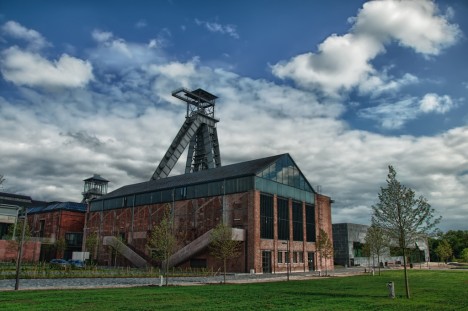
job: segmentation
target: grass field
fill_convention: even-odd
[[[301,281],[262,283],[192,286],[120,288],[111,289],[61,290],[4,292],[0,293],[0,310],[125,310],[330,310],[468,310],[468,271],[440,271],[410,271],[411,300],[404,297],[403,271],[384,271],[381,276],[364,275],[348,277],[338,277]],[[386,284],[390,281],[395,281],[396,299],[389,299]]]

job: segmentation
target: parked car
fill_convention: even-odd
[[[83,268],[85,267],[85,263],[84,262],[80,260],[75,260],[71,259],[68,261],[73,268]]]
[[[70,267],[72,265],[69,262],[64,259],[52,259],[50,262],[50,267],[53,268],[61,268],[65,269]]]

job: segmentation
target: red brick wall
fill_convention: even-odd
[[[123,236],[124,242],[149,260],[149,252],[146,246],[152,229],[162,217],[165,208],[172,208],[172,203],[157,204],[96,212],[90,212],[88,216],[86,234],[96,232],[100,237],[100,244],[96,255],[99,263],[110,264],[112,259],[110,250],[102,245],[102,236]],[[174,202],[174,212],[173,217],[175,232],[179,242],[178,248],[181,248],[211,229],[221,222],[223,218],[223,196],[216,196],[207,198],[179,201]],[[251,198],[249,193],[238,193],[224,196],[226,210],[224,217],[228,225],[245,229],[248,218],[247,214]],[[228,264],[230,271],[245,271],[245,253],[243,244],[241,254],[237,260],[231,260]],[[196,258],[206,259],[210,266],[221,267],[222,263],[214,260],[208,252],[196,255]],[[120,264],[128,264],[123,260]]]
[[[79,212],[70,211],[62,210],[50,212],[28,215],[28,222],[33,236],[38,236],[40,228],[40,221],[44,219],[44,233],[43,237],[46,238],[57,239],[65,237],[65,233],[75,232],[83,232],[85,216],[85,213]]]
[[[16,261],[17,257],[18,245],[16,241],[6,240],[0,240],[0,262]],[[35,262],[39,261],[41,243],[39,242],[28,241],[23,244],[22,262]]]
[[[332,224],[331,215],[331,199],[328,197],[317,193],[316,198],[316,212],[317,234],[317,238],[320,229],[323,229],[327,234],[329,238],[331,243],[333,244]],[[326,267],[329,270],[333,269],[333,255],[328,259],[317,257],[317,264],[320,265],[322,261],[322,267],[319,268],[324,271]]]
[[[287,266],[284,262],[280,264],[277,263],[277,250],[286,251],[287,245],[277,239],[277,218],[274,219],[274,240],[260,239],[260,191],[252,191],[244,193],[225,195],[225,201],[226,211],[224,216],[226,223],[234,227],[246,229],[246,241],[242,246],[242,254],[235,260],[231,260],[228,264],[228,270],[235,272],[248,272],[253,269],[258,273],[262,272],[262,251],[272,251],[272,272],[285,272]],[[172,203],[149,205],[97,212],[89,212],[86,233],[97,232],[101,238],[99,247],[96,255],[100,264],[111,263],[112,259],[110,250],[102,245],[102,236],[122,236],[127,244],[141,254],[149,258],[149,253],[146,246],[151,230],[161,218],[163,211],[167,206],[172,207]],[[179,248],[183,247],[215,226],[223,220],[223,196],[216,196],[175,202],[174,225],[179,242]],[[290,216],[290,254],[291,258],[290,265],[291,271],[309,271],[307,256],[309,252],[314,253],[314,269],[321,269],[319,257],[316,251],[316,243],[306,241],[305,208],[305,203],[303,203],[304,235],[304,241],[292,241],[292,200],[289,200]],[[320,228],[324,229],[331,239],[332,235],[330,198],[322,195],[316,195],[316,224],[317,236]],[[208,251],[196,255],[196,258],[205,259],[209,267],[216,269],[221,267],[222,263],[211,257]],[[293,263],[292,256],[294,252],[303,252],[303,262]],[[327,263],[328,269],[333,269],[333,259],[329,259]],[[276,197],[275,195],[274,206],[276,216]],[[188,267],[190,263],[186,262],[181,266]],[[123,261],[118,264],[129,264]]]

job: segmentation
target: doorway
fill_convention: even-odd
[[[308,252],[308,263],[309,271],[313,271],[315,270],[314,261],[314,256],[315,256],[314,252]]]
[[[272,267],[271,260],[272,256],[271,255],[271,251],[262,251],[262,272],[265,273],[271,273],[272,271]]]

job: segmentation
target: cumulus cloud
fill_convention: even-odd
[[[337,96],[343,91],[347,91],[363,83],[362,89],[367,89],[366,83],[370,85],[378,74],[372,64],[376,56],[386,52],[385,46],[393,42],[412,49],[416,52],[426,56],[438,55],[446,47],[452,45],[460,38],[460,31],[457,25],[450,24],[446,16],[440,15],[435,4],[431,1],[407,1],[387,0],[385,1],[372,1],[365,3],[356,17],[349,20],[354,24],[348,33],[343,35],[332,35],[319,45],[317,53],[310,52],[296,56],[289,60],[283,61],[271,66],[272,73],[282,79],[290,79],[303,88],[321,91],[328,95]],[[390,88],[393,86],[382,86],[381,89]]]
[[[420,110],[426,113],[431,112],[435,112],[443,114],[447,112],[453,108],[454,104],[450,96],[446,95],[440,96],[434,93],[430,93],[425,95],[420,101]]]
[[[32,50],[39,50],[50,45],[42,35],[38,32],[34,30],[25,27],[15,21],[7,21],[1,28],[3,34],[11,37],[17,39],[25,40],[28,43],[28,47]]]
[[[241,38],[237,32],[237,28],[235,25],[229,24],[224,25],[216,22],[212,22],[204,21],[197,19],[195,19],[195,23],[200,26],[202,26],[208,30],[209,31],[215,33],[225,34],[237,39]]]
[[[19,48],[14,46],[7,49],[2,52],[1,70],[4,79],[18,85],[46,87],[83,87],[93,79],[92,66],[90,62],[86,61],[64,54],[56,61],[52,62],[35,53],[20,50]]]

